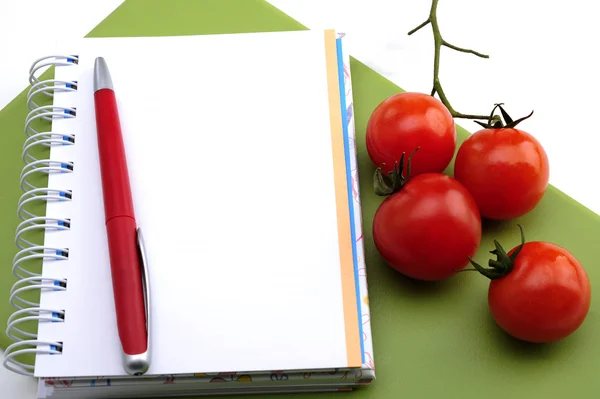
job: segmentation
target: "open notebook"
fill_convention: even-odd
[[[15,238],[19,249],[13,270],[19,278],[9,298],[16,309],[6,332],[17,341],[7,349],[5,367],[40,378],[39,397],[95,397],[162,396],[186,394],[348,389],[374,379],[363,250],[352,107],[349,60],[342,50],[342,35],[329,30],[196,36],[83,39],[64,48],[62,53],[35,62],[31,71],[30,112],[25,125],[22,183],[24,194],[17,207],[22,221]],[[144,229],[150,274],[152,366],[144,377],[130,377],[124,372],[116,326],[104,217],[93,99],[93,64],[100,55],[108,62],[117,97],[138,224]],[[54,65],[52,76],[41,80],[39,67]]]

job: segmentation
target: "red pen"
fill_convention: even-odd
[[[105,60],[101,56],[95,60],[94,71],[94,94],[97,134],[105,214],[105,222],[109,253],[119,338],[121,342],[123,367],[129,375],[142,375],[147,371],[150,365],[150,311],[148,272],[142,234],[136,222],[118,110],[117,103],[111,77]]]

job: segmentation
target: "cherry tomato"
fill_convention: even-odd
[[[491,313],[499,326],[510,335],[521,340],[534,343],[547,343],[563,339],[577,330],[585,320],[591,303],[591,289],[587,274],[580,262],[566,249],[549,242],[538,241],[525,243],[522,235],[523,243],[509,251],[507,255],[502,255],[503,250],[494,252],[499,257],[495,267],[484,269],[477,265],[483,273],[492,279],[488,293],[488,302]]]
[[[409,178],[400,190],[388,196],[379,206],[373,219],[373,238],[378,251],[391,267],[403,274],[414,279],[429,281],[441,280],[451,276],[468,264],[468,257],[475,253],[480,243],[482,230],[480,216],[475,202],[470,194],[461,184],[451,177],[438,173],[426,173]]]
[[[383,101],[373,112],[368,122],[366,133],[366,145],[369,156],[376,167],[381,167],[384,172],[390,172],[403,153],[409,153],[415,148],[420,147],[419,153],[415,155],[412,165],[412,175],[431,172],[441,173],[448,166],[454,155],[456,147],[456,131],[454,122],[450,113],[443,103],[432,96],[423,93],[403,92],[392,96]]]
[[[482,217],[490,219],[503,220],[512,219],[526,214],[535,208],[545,193],[549,180],[549,163],[547,155],[542,146],[532,135],[514,127],[495,128],[491,127],[475,132],[459,147],[454,166],[454,177],[470,191],[478,205]]]

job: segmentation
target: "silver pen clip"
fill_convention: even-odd
[[[123,364],[126,371],[129,375],[139,376],[144,374],[149,368],[151,360],[151,327],[150,294],[149,273],[146,252],[141,228],[138,227],[136,239],[140,258],[145,309],[147,338],[147,348],[146,352],[139,354],[129,355],[122,352],[123,358]]]

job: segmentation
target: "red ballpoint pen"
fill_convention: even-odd
[[[142,375],[147,371],[150,365],[150,302],[147,264],[141,231],[136,222],[118,110],[117,103],[111,77],[105,60],[100,57],[95,60],[94,71],[94,97],[98,144],[104,203],[106,229],[119,337],[121,342],[123,367],[129,375]]]

